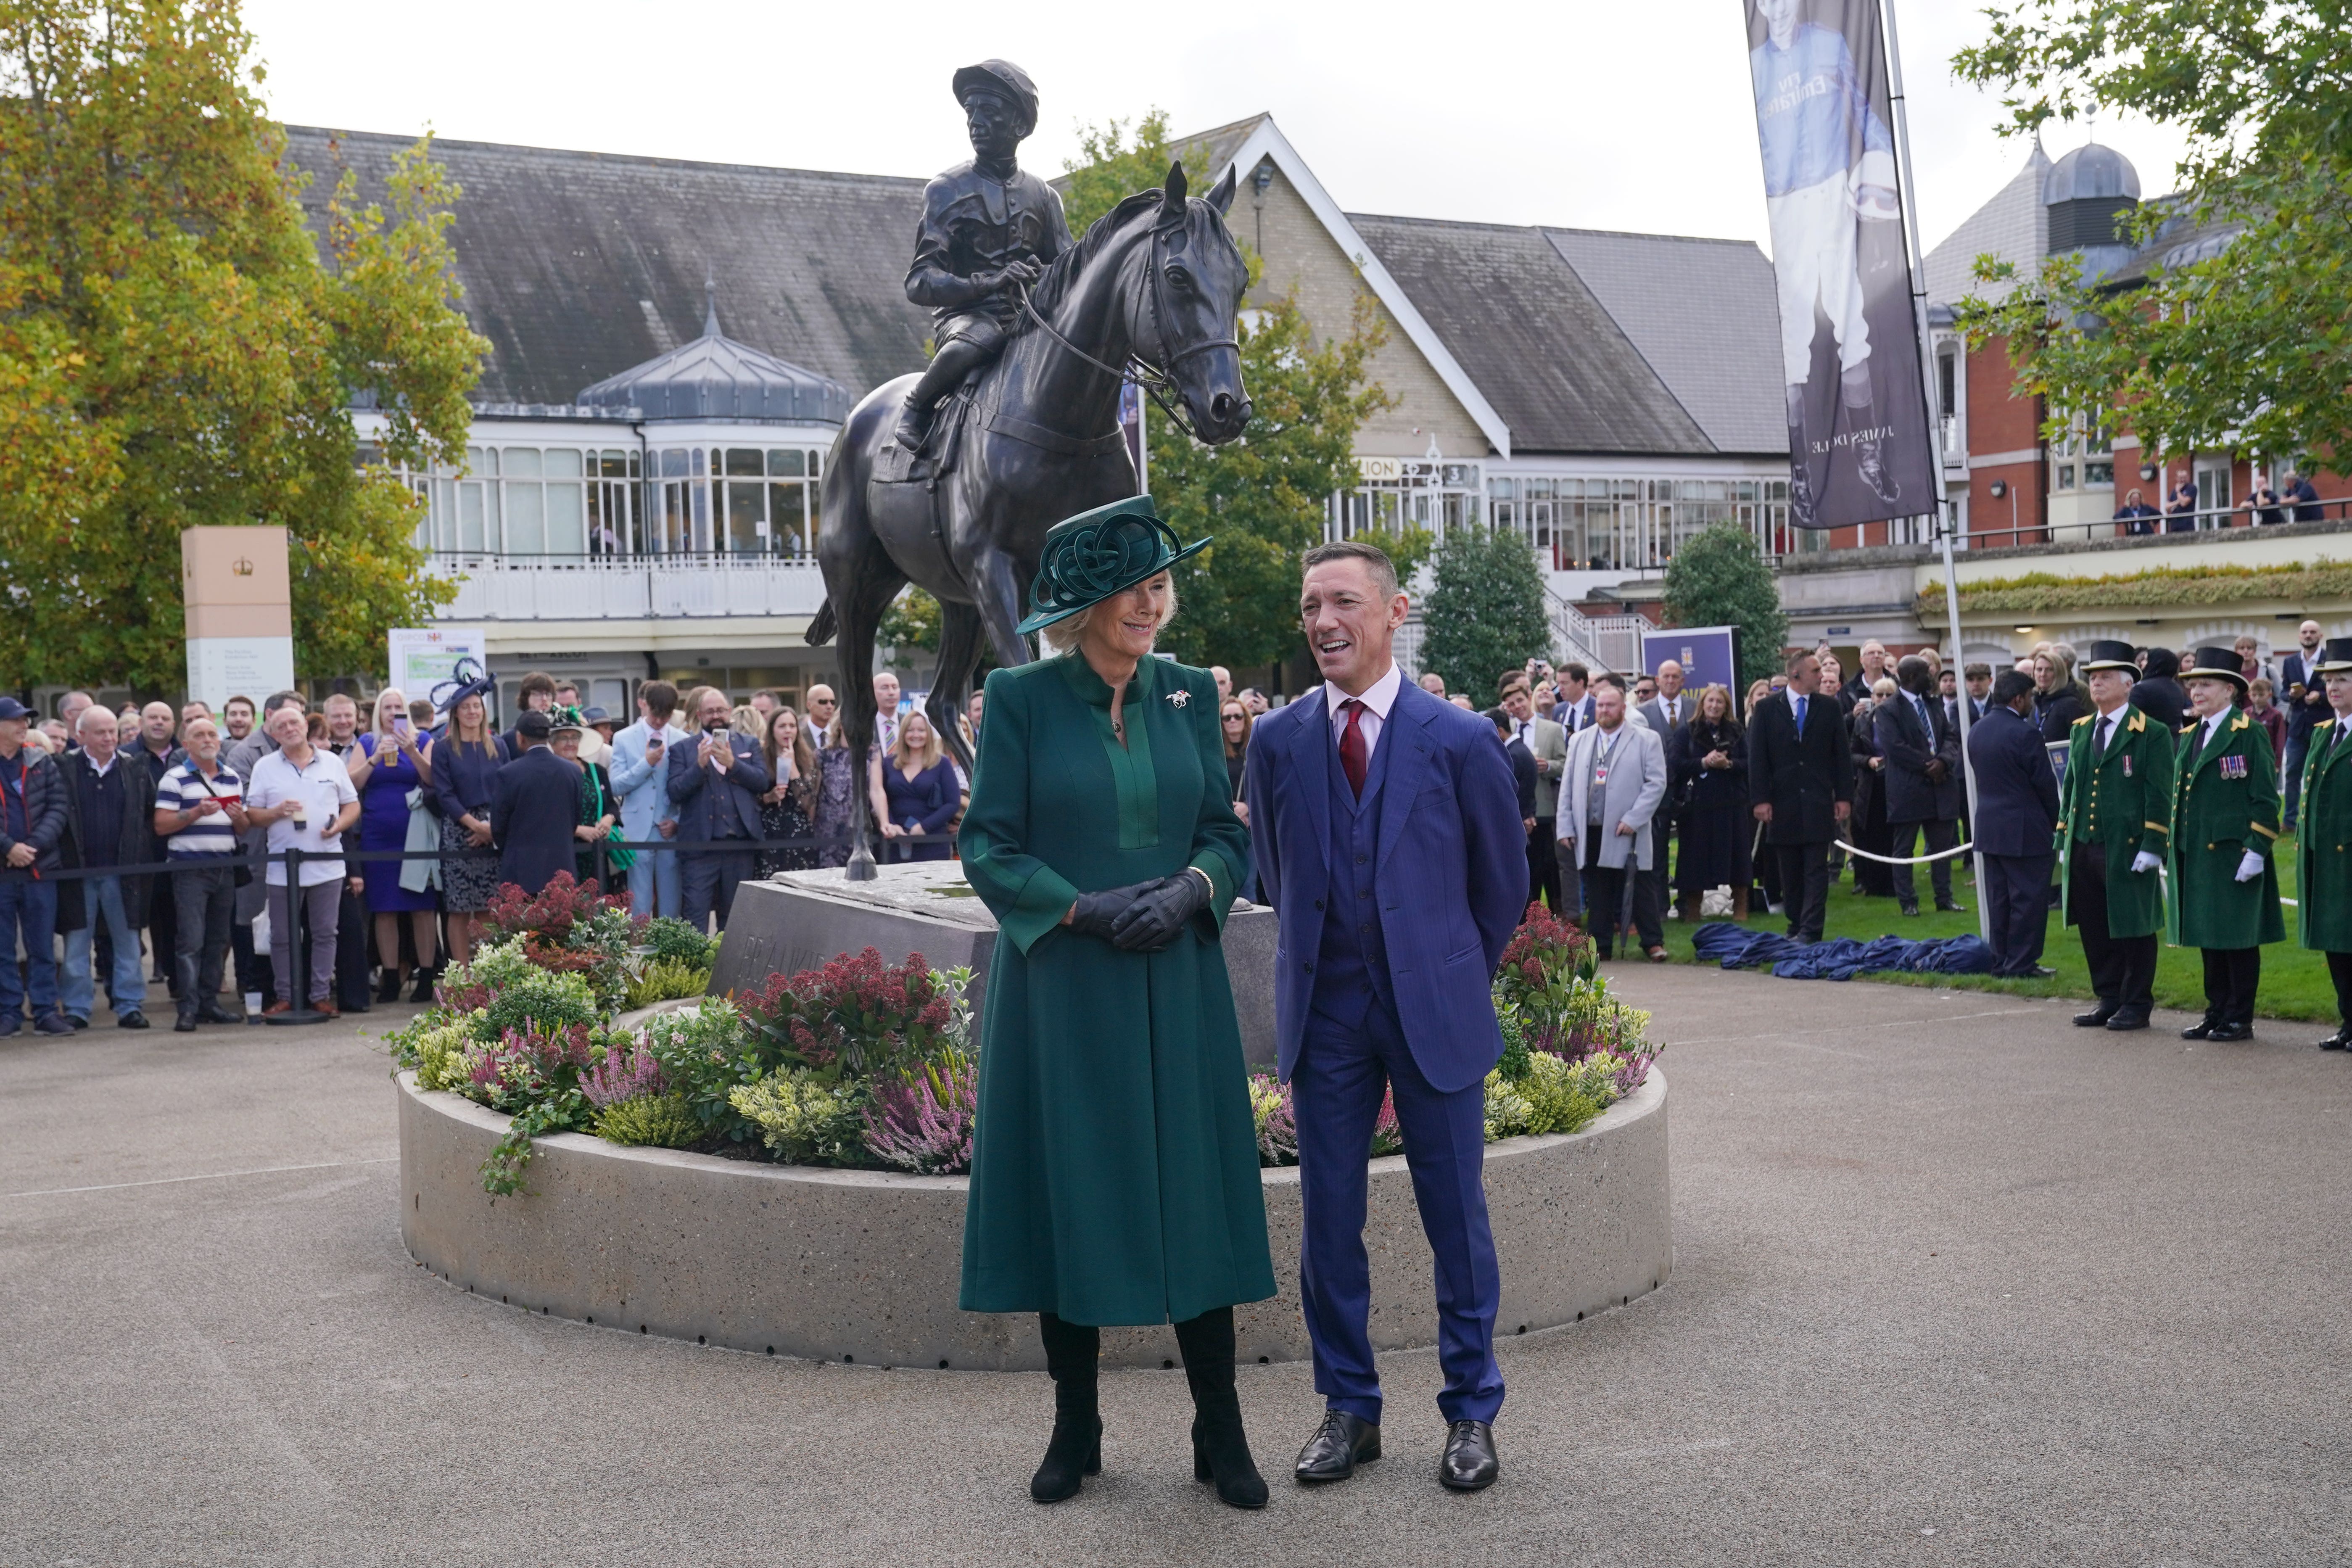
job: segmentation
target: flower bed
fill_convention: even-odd
[[[396,1069],[414,1070],[419,1089],[453,1091],[514,1120],[480,1174],[490,1194],[521,1192],[533,1138],[558,1131],[590,1132],[609,1142],[801,1165],[955,1176],[969,1170],[977,1096],[978,1048],[968,1005],[969,971],[932,972],[919,953],[892,967],[873,948],[768,984],[751,994],[711,998],[629,1029],[613,1026],[614,1013],[658,999],[646,991],[709,973],[709,957],[684,945],[703,940],[677,921],[635,921],[611,900],[561,879],[538,899],[494,904],[490,920],[499,940],[445,978],[435,1007],[392,1038]],[[1486,1083],[1487,1139],[1579,1131],[1643,1083],[1655,1052],[1643,1038],[1649,1016],[1611,998],[1589,940],[1534,905],[1508,947],[1494,990],[1507,1051]],[[1265,1071],[1251,1079],[1262,1165],[1297,1163],[1289,1087]],[[1392,1106],[1383,1104],[1369,1157],[1401,1152]]]

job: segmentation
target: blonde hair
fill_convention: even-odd
[[[394,717],[408,717],[408,700],[398,688],[387,686],[376,695],[373,705],[372,728],[376,733],[388,734],[394,732],[386,719],[385,707],[388,700],[394,703]]]
[[[1898,689],[1895,681],[1889,678],[1882,678],[1871,684],[1871,690],[1874,697],[1882,700],[1895,697]]]
[[[1057,654],[1067,654],[1078,646],[1080,636],[1097,611],[1108,603],[1106,598],[1066,619],[1043,628],[1039,635],[1048,648]],[[1168,579],[1165,609],[1157,629],[1164,629],[1177,616],[1179,605],[1177,586],[1171,574],[1162,574]],[[1131,587],[1146,586],[1155,579],[1147,578]]]
[[[891,753],[892,764],[903,770],[911,760],[919,770],[935,766],[944,755],[943,742],[937,726],[924,710],[916,709],[902,718]],[[928,739],[924,750],[919,753],[910,752],[908,743],[908,729],[917,720],[921,720]]]

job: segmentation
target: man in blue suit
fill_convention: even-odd
[[[1970,729],[1966,753],[1977,784],[1976,843],[1984,858],[1982,889],[1997,974],[2033,979],[2053,973],[2040,964],[2049,914],[2048,892],[2056,858],[2055,826],[2060,808],[2059,794],[2047,748],[2031,717],[2034,678],[2012,668],[1998,677],[1985,717]]]
[[[707,687],[698,689],[688,704],[699,731],[692,744],[668,745],[667,786],[678,823],[677,840],[684,845],[743,840],[740,849],[684,854],[680,875],[684,920],[698,931],[707,932],[714,908],[719,928],[723,931],[739,883],[753,874],[753,845],[762,835],[757,795],[772,786],[757,743],[730,729],[732,708],[724,691]]]
[[[1500,1284],[1483,1187],[1484,1079],[1502,1052],[1489,984],[1528,899],[1525,841],[1511,770],[1486,721],[1402,680],[1391,647],[1409,607],[1387,555],[1360,541],[1316,546],[1304,556],[1302,625],[1324,682],[1319,689],[1257,721],[1244,778],[1259,877],[1279,919],[1276,994],[1279,1070],[1294,1089],[1304,1208],[1302,1302],[1327,1416],[1297,1461],[1300,1482],[1339,1480],[1379,1454],[1381,1394],[1368,1329],[1367,1154],[1385,1089],[1391,1091],[1424,1230],[1434,1255],[1446,1435],[1438,1478],[1450,1489],[1478,1490],[1499,1474],[1492,1426],[1506,1392],[1491,1347]]]

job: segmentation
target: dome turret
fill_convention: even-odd
[[[805,421],[838,424],[845,420],[852,399],[844,384],[724,335],[718,321],[714,289],[707,292],[705,330],[698,339],[583,389],[575,400],[582,405],[637,408],[646,420],[711,420]]]

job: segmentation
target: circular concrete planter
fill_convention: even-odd
[[[420,1091],[405,1073],[398,1080],[403,1237],[413,1258],[453,1284],[524,1308],[613,1327],[753,1352],[878,1365],[1031,1371],[1044,1364],[1032,1317],[964,1313],[956,1309],[967,1179],[782,1166],[612,1144],[583,1133],[540,1140],[524,1196],[488,1195],[478,1173],[509,1121],[455,1094]],[[1575,1321],[1654,1290],[1671,1272],[1665,1079],[1654,1068],[1645,1086],[1580,1134],[1513,1139],[1487,1146],[1485,1180],[1504,1285],[1497,1330],[1504,1337]],[[1373,1344],[1384,1350],[1430,1345],[1437,1339],[1431,1263],[1402,1156],[1370,1162],[1368,1223]],[[1264,1172],[1267,1217],[1280,1296],[1236,1310],[1242,1359],[1288,1362],[1309,1354],[1296,1288],[1301,1207],[1297,1169]],[[1172,1333],[1166,1327],[1106,1331],[1103,1357],[1112,1365],[1158,1366],[1176,1357]]]

